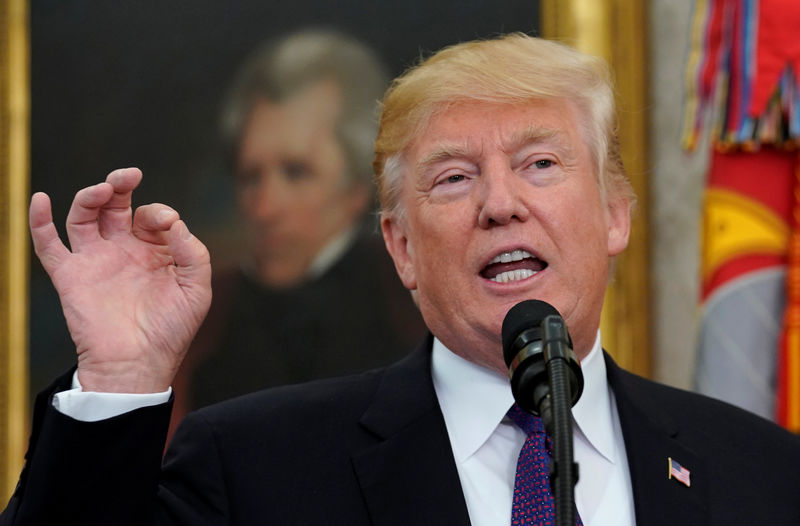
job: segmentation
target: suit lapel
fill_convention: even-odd
[[[370,405],[362,417],[361,424],[377,437],[377,443],[355,454],[352,459],[373,523],[378,526],[418,524],[442,525],[469,525],[469,518],[443,417],[440,410],[431,379],[430,368],[431,337],[408,358],[387,370]]]
[[[361,425],[376,436],[376,443],[353,455],[352,462],[373,522],[376,526],[427,525],[469,525],[469,518],[444,421],[433,387],[430,372],[430,337],[426,342],[406,359],[387,370],[370,404],[361,419]],[[606,355],[608,381],[614,393],[626,448],[635,503],[636,523],[642,525],[707,525],[708,513],[705,503],[708,495],[708,483],[702,459],[682,443],[679,426],[650,396],[650,383],[622,370]],[[674,478],[669,479],[668,458],[674,459],[691,472],[691,486],[687,487]]]
[[[703,460],[682,443],[679,426],[650,396],[650,383],[620,369],[609,356],[605,355],[609,384],[614,392],[627,453],[635,506],[636,522],[641,525],[708,525],[708,512],[706,505],[709,490]],[[687,487],[675,478],[669,478],[669,457],[690,471],[691,486]]]

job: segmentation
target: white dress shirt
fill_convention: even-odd
[[[94,422],[120,415],[133,410],[165,403],[169,400],[172,392],[171,386],[166,391],[159,393],[133,394],[125,393],[112,393],[84,391],[80,385],[76,371],[72,377],[72,389],[53,394],[52,405],[60,412],[76,420],[86,422]]]
[[[436,338],[433,347],[432,372],[435,389],[445,420],[472,526],[510,525],[517,457],[525,440],[525,433],[504,416],[514,402],[508,378],[467,361],[449,350]],[[593,350],[581,363],[585,386],[582,396],[573,409],[575,459],[578,463],[580,476],[575,493],[576,505],[584,526],[634,526],[633,497],[625,448],[615,402],[606,380],[606,370],[598,334]]]

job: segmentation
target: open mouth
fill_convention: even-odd
[[[503,252],[492,259],[482,270],[479,274],[483,277],[498,283],[505,283],[523,280],[533,276],[547,267],[547,262],[541,260],[524,250],[516,250],[508,252]]]

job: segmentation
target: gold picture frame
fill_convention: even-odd
[[[7,500],[16,484],[17,478],[22,466],[28,431],[27,385],[28,255],[27,212],[29,169],[29,55],[28,8],[26,0],[7,0],[0,4],[0,110],[0,475],[0,498]]]

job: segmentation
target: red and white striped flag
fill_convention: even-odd
[[[674,478],[689,488],[691,484],[690,479],[690,471],[682,466],[678,462],[671,458],[668,458],[669,467],[669,471],[668,478],[670,479]]]

